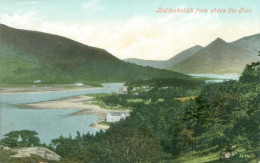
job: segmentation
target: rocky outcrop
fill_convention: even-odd
[[[52,151],[46,148],[42,147],[29,147],[17,148],[13,148],[5,147],[1,146],[1,149],[5,150],[9,150],[15,153],[16,154],[12,155],[13,158],[17,158],[32,157],[30,156],[34,155],[38,156],[44,159],[56,161],[58,161],[62,158],[59,155]]]
[[[225,147],[222,151],[220,157],[222,159],[227,159],[236,155],[238,153],[235,152],[236,148],[236,146],[232,146],[230,147]]]
[[[9,147],[4,146],[0,145],[0,150],[11,150],[11,148]]]
[[[227,159],[236,155],[236,153],[234,152],[223,152],[225,151],[221,152],[221,159]]]

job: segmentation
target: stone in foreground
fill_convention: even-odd
[[[10,149],[14,152],[18,152],[16,154],[11,157],[17,158],[30,157],[32,156],[30,155],[34,155],[41,156],[39,157],[49,160],[58,161],[62,158],[59,155],[52,151],[46,148],[40,147],[23,147],[25,148],[20,148]]]

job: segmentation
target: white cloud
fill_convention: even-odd
[[[14,27],[20,28],[31,29],[38,29],[34,27],[40,19],[41,18],[37,17],[35,12],[29,12],[31,13],[21,14],[16,14],[18,13],[10,14],[1,14],[0,17],[0,22],[7,25]]]
[[[19,1],[15,3],[18,5],[34,5],[44,3],[41,1]]]
[[[82,5],[81,3],[81,8],[87,11],[88,11],[90,10],[93,14],[93,12],[97,12],[104,9],[104,7],[100,2],[100,0],[90,0],[86,2],[85,1]]]
[[[0,22],[13,27],[40,31],[64,36],[88,45],[106,49],[114,55],[122,59],[127,58],[134,58],[132,57],[147,59],[167,59],[187,48],[199,44],[204,46],[206,45],[217,37],[220,37],[228,41],[232,41],[241,37],[259,32],[259,22],[250,21],[246,24],[252,24],[249,26],[242,25],[238,26],[229,26],[221,23],[217,15],[210,14],[201,16],[197,15],[179,16],[170,16],[167,18],[154,19],[146,17],[135,17],[122,24],[90,24],[86,23],[76,24],[67,24],[60,22],[51,22],[43,21],[43,18],[39,18],[34,12],[22,15],[16,14],[0,14]]]
[[[82,4],[82,8],[90,8],[94,7],[99,4],[99,0],[89,0],[89,1]]]

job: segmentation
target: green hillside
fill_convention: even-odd
[[[149,67],[144,67],[129,63],[125,63],[112,55],[105,50],[85,45],[63,37],[39,32],[16,29],[5,26],[0,24],[0,83],[31,83],[36,80],[40,80],[44,83],[58,83],[89,82],[121,82],[142,79],[149,79],[157,77],[163,77],[187,79],[189,76],[183,74],[170,71],[157,69]]]

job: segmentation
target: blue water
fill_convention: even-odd
[[[22,109],[12,104],[19,104],[45,101],[61,99],[61,98],[68,97],[85,94],[110,93],[119,91],[119,87],[123,85],[122,83],[111,83],[109,84],[103,84],[104,88],[91,89],[85,90],[74,90],[66,91],[50,92],[28,93],[6,94],[0,94],[0,139],[5,134],[11,131],[24,129],[33,130],[39,133],[39,137],[42,143],[50,144],[51,139],[60,137],[60,135],[67,136],[71,135],[72,137],[76,136],[76,132],[80,130],[80,133],[87,133],[87,132],[95,134],[99,129],[89,127],[90,124],[98,121],[99,120],[97,116],[87,115],[67,116],[68,114],[73,113],[80,110],[72,108],[70,109],[32,109],[26,108]]]
[[[239,79],[239,75],[227,75],[211,74],[188,74],[194,77],[203,77],[212,78],[212,80],[208,80],[205,82],[222,82],[226,80],[237,80]]]

